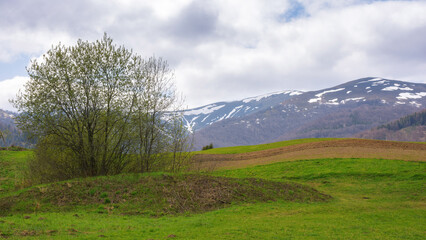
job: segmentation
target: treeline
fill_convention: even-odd
[[[426,125],[426,110],[422,110],[424,111],[419,112],[403,117],[396,121],[383,125],[379,126],[378,129],[386,129],[396,131],[407,127],[416,126],[421,126]]]
[[[205,150],[213,149],[213,143],[209,143],[211,144],[202,147],[203,152]]]
[[[110,37],[106,35],[100,40],[89,42],[79,40],[75,46],[66,47],[60,44],[53,47],[44,55],[42,61],[33,61],[27,69],[30,79],[13,103],[20,113],[16,118],[18,127],[38,139],[35,149],[35,156],[29,167],[31,178],[37,182],[44,182],[81,177],[118,174],[124,172],[146,172],[158,170],[167,171],[179,171],[187,164],[192,137],[183,124],[181,113],[181,100],[174,87],[174,76],[166,61],[160,58],[152,57],[146,59],[121,46],[115,45]]]

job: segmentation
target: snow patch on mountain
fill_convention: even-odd
[[[395,105],[397,105],[400,104],[398,105],[407,104],[405,102],[397,101],[396,100]]]
[[[193,119],[190,121],[189,121],[185,118],[182,119],[185,121],[185,126],[188,131],[193,132],[193,128],[195,124],[194,119]]]
[[[243,108],[243,105],[241,105],[237,107],[231,110],[232,111],[228,114],[227,118],[232,117],[233,114],[238,112],[239,111]]]
[[[338,98],[336,98],[331,100],[330,100],[325,103],[325,104],[330,105],[339,105]]]
[[[226,102],[219,102],[196,108],[183,111],[183,113],[187,128],[191,131],[196,131],[220,121],[236,118],[252,114],[258,111],[266,109],[274,105],[281,104],[284,100],[295,97],[304,93],[303,91],[293,90],[286,90],[284,91],[276,92],[243,99],[241,100]]]
[[[381,85],[389,85],[389,80],[388,80],[381,78],[374,78],[372,79],[358,82],[358,84],[362,84],[367,83],[371,84],[372,87],[375,87]],[[357,85],[356,85],[353,87],[357,87]]]
[[[277,92],[261,95],[254,97],[246,98],[242,100],[242,102],[247,103],[254,101],[259,101],[265,98],[267,98],[276,95],[283,94],[287,94],[291,96],[293,96],[303,94],[303,92],[301,91],[288,91],[289,90],[285,91]]]
[[[343,104],[346,104],[347,102],[352,101],[358,102],[362,100],[365,100],[365,97],[358,97],[356,98],[350,98],[343,100],[341,100],[342,105]]]
[[[420,104],[415,101],[408,102],[410,103],[410,104],[415,106],[415,107],[419,108],[423,105],[421,104]]]
[[[206,117],[205,116],[201,122],[204,122],[209,116],[208,114]]]
[[[184,115],[193,115],[204,114],[208,114],[220,109],[224,107],[226,105],[221,105],[217,106],[214,104],[210,105],[208,105],[204,107],[198,109],[188,110],[190,111],[185,111]]]
[[[301,91],[292,91],[288,94],[291,96],[294,96],[303,94],[305,92]]]
[[[369,82],[378,81],[382,80],[382,78],[374,78],[370,80],[367,81]]]
[[[312,98],[314,99],[310,99],[309,98],[308,103],[315,103],[320,101],[322,99],[320,98]]]
[[[322,96],[325,94],[335,92],[341,91],[346,89],[344,88],[338,88],[340,89],[336,89],[328,90],[324,91],[315,95],[318,98],[313,98],[308,100],[309,103],[313,103],[321,101]]]
[[[394,91],[398,90],[407,91],[413,91],[413,89],[408,87],[404,87],[404,88],[398,86],[400,85],[398,84],[396,84],[393,86],[391,86],[383,88],[382,91]],[[396,85],[397,85],[398,85],[397,87]]]
[[[13,114],[9,114],[5,112],[2,112],[3,117],[6,118],[14,118],[15,116]]]
[[[400,100],[413,99],[419,99],[425,96],[426,96],[426,92],[413,93],[405,92],[404,93],[400,93],[396,98]]]
[[[382,81],[377,81],[372,83],[371,86],[376,87],[374,86],[383,85],[387,85],[388,81],[384,80],[380,80]]]
[[[375,82],[372,85],[372,86],[380,84],[383,84],[387,81],[382,78],[374,78],[369,80],[358,82],[358,84],[373,82]],[[353,87],[357,87],[356,85]]]
[[[320,93],[315,95],[315,96],[320,97],[322,97],[322,95],[329,93],[341,91],[346,89],[344,88],[338,88],[340,89],[335,89],[324,91]]]

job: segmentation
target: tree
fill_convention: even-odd
[[[133,122],[135,129],[137,141],[137,146],[138,160],[140,163],[140,171],[143,172],[151,171],[154,166],[160,159],[164,159],[169,143],[170,145],[169,134],[169,124],[174,122],[174,118],[171,118],[170,110],[176,107],[175,105],[178,101],[174,84],[173,83],[173,73],[166,62],[160,58],[150,57],[144,64],[143,72],[138,73],[141,77],[135,78],[133,91],[135,102],[135,106]]]
[[[161,59],[151,58],[147,60],[120,45],[116,46],[111,38],[106,35],[100,40],[90,42],[79,40],[75,46],[67,47],[60,44],[53,47],[44,55],[42,62],[32,61],[27,70],[31,80],[26,84],[24,92],[19,93],[12,102],[21,114],[16,119],[20,128],[38,138],[39,156],[50,160],[49,166],[67,166],[74,171],[68,174],[72,176],[91,176],[121,173],[135,154],[141,157],[144,164],[140,171],[149,171],[152,164],[151,158],[166,148],[160,145],[169,143],[164,138],[168,123],[163,117],[165,111],[175,102],[175,89],[171,87],[173,78],[166,62]],[[63,157],[56,160],[55,155]]]
[[[5,145],[6,145],[5,134],[3,134],[3,133],[0,129],[0,139],[2,140]]]
[[[170,151],[170,171],[177,172],[188,166],[193,155],[190,151],[193,149],[194,138],[193,133],[190,132],[185,126],[183,117],[179,115],[175,115],[171,123],[170,134],[171,143],[169,153]],[[179,113],[178,111],[174,111],[174,113]]]
[[[213,143],[210,143],[210,144],[203,147],[202,146],[202,150],[206,150],[213,149]]]

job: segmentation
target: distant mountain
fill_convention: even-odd
[[[303,93],[302,91],[296,91],[286,90],[288,91],[277,92],[258,96],[230,102],[219,102],[184,111],[184,119],[189,130],[196,131],[204,128],[222,120],[239,118],[267,109],[271,106],[279,104],[285,100]]]
[[[211,143],[216,147],[257,144],[292,139],[316,137],[349,137],[388,123],[410,114],[420,111],[426,107],[426,84],[412,83],[401,81],[370,77],[352,81],[330,88],[314,91],[306,92],[294,90],[283,91],[229,102],[219,102],[184,111],[184,116],[187,126],[195,135],[195,148],[198,149]],[[14,123],[16,113],[0,110],[0,130],[7,132],[7,145],[32,146]],[[412,126],[401,129],[400,138],[404,135],[414,135],[419,131],[424,131],[424,125],[420,126]],[[0,141],[0,147],[4,143]]]
[[[255,144],[284,140],[311,137],[349,137],[368,129],[378,126],[412,113],[418,111],[426,106],[426,84],[412,83],[394,80],[370,77],[352,81],[330,88],[303,93],[299,91],[292,95],[288,94],[283,100],[277,103],[264,104],[261,109],[230,118],[219,118],[201,128],[195,128],[196,146],[198,148],[212,142],[216,147]],[[203,115],[197,115],[195,111],[191,119],[202,119]],[[214,106],[222,106],[218,104]]]
[[[25,147],[29,147],[33,146],[33,142],[28,141],[24,134],[17,128],[14,119],[17,115],[18,114],[10,111],[0,109],[0,131],[2,131],[5,136],[6,144],[4,143],[2,139],[0,139],[0,147],[10,146],[12,145]]]
[[[16,135],[18,131],[15,124],[14,119],[17,115],[18,114],[10,111],[0,109],[0,131],[4,132],[4,134],[9,136]],[[0,140],[0,146],[3,146],[4,144],[2,140]]]
[[[354,136],[360,138],[373,139],[385,140],[404,141],[409,141],[426,142],[426,108],[423,111],[408,115],[399,119],[372,129],[364,131]]]

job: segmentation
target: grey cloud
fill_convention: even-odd
[[[226,5],[232,1],[217,1],[194,0],[182,8],[177,8],[169,14],[157,14],[164,8],[154,8],[150,1],[135,1],[133,5],[118,6],[109,1],[96,1],[2,0],[0,6],[0,32],[6,36],[7,27],[17,33],[10,36],[20,38],[33,34],[39,44],[34,44],[35,40],[23,41],[4,38],[0,51],[17,55],[46,51],[40,42],[48,42],[47,45],[57,44],[57,40],[68,36],[71,42],[78,38],[93,40],[101,37],[105,31],[119,44],[132,49],[143,56],[156,55],[168,60],[176,75],[180,85],[186,87],[184,92],[192,107],[217,101],[237,99],[285,89],[312,90],[327,87],[360,77],[375,76],[394,78],[410,81],[426,76],[424,70],[426,55],[426,28],[424,21],[414,26],[413,9],[426,7],[422,4],[406,3],[410,8],[400,1],[393,3],[375,3],[371,0],[298,0],[301,6],[294,6],[288,16],[291,21],[278,23],[276,18],[279,13],[288,9],[274,9],[264,1],[250,2],[241,1],[234,5]],[[386,12],[393,14],[397,8],[409,23],[400,27],[388,26],[392,19],[380,14],[375,14],[364,21],[351,21],[365,18],[365,14],[356,5],[377,9],[376,13]],[[242,6],[230,10],[229,6]],[[417,19],[424,19],[417,12]],[[355,28],[349,28],[349,24],[354,24]],[[172,0],[169,4],[178,4]],[[386,4],[393,8],[384,8]],[[344,9],[356,9],[351,12]]]
[[[213,9],[209,8],[201,1],[197,1],[192,3],[181,11],[178,16],[172,18],[165,24],[164,28],[170,35],[170,36],[186,42],[190,42],[192,43],[195,41],[205,40],[214,36],[217,25],[217,21],[218,15]]]
[[[384,58],[388,58],[397,59],[400,61],[417,61],[424,62],[426,58],[426,26],[422,26],[411,29],[398,29],[397,33],[394,28],[390,27],[387,32],[383,34],[382,39],[375,44],[371,50],[373,54],[381,55]]]
[[[109,9],[107,8],[107,4],[96,4],[90,1],[79,0],[67,1],[32,0],[19,0],[17,1],[5,1],[0,4],[0,21],[2,25],[14,26],[20,28],[47,28],[56,31],[69,31],[75,33],[82,33],[93,32],[93,29],[104,21],[104,16],[108,16]]]

